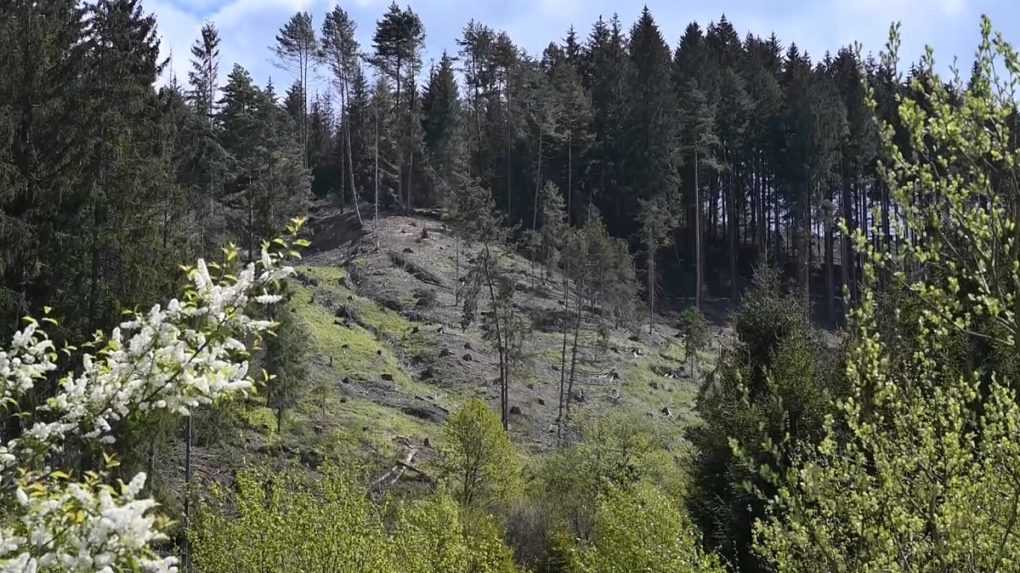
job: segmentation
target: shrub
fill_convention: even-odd
[[[642,484],[628,490],[612,489],[598,499],[593,542],[581,548],[576,571],[586,573],[622,573],[636,571],[651,573],[671,573],[675,572],[704,573],[724,571],[717,558],[704,552],[701,548],[700,535],[674,500],[651,485]]]

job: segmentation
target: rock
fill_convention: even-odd
[[[446,417],[446,413],[437,407],[428,405],[402,407],[402,412],[413,417],[424,420],[438,423],[442,423]]]
[[[522,415],[522,411],[520,407],[516,405],[515,405],[510,408],[510,414],[513,415]]]
[[[462,356],[462,360],[466,362],[470,362],[474,359],[470,353],[466,353]]]
[[[381,376],[382,379],[386,381],[392,382],[393,380],[393,375],[388,373],[383,373]]]

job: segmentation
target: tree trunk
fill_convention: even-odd
[[[583,294],[584,282],[583,279],[575,284],[576,295],[575,298],[576,311],[574,324],[570,371],[568,381],[566,407],[566,416],[569,420],[573,385],[575,379],[579,336],[583,315]]]
[[[734,183],[735,177],[731,174],[729,177],[730,181],[729,187],[728,208],[728,219],[729,267],[731,285],[731,303],[737,303],[739,292],[738,263],[738,234],[739,230],[736,203],[736,189]]]
[[[830,327],[834,327],[836,323],[836,318],[835,303],[836,293],[834,273],[834,242],[832,230],[833,224],[831,212],[829,212],[823,222],[824,228],[825,258],[826,286],[826,310],[828,323]]]
[[[380,129],[379,122],[380,110],[375,109],[375,135],[374,158],[374,203],[373,226],[373,234],[375,237],[376,248],[379,248],[378,224],[379,214],[379,161]]]
[[[697,149],[694,152],[694,186],[695,230],[695,259],[696,273],[695,296],[695,305],[697,310],[701,311],[702,307],[703,279],[702,210],[698,177],[699,173],[698,156]]]
[[[649,322],[648,326],[650,336],[653,331],[655,296],[655,238],[650,230],[646,245],[647,251],[647,278],[648,300],[648,318]]]

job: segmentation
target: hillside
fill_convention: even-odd
[[[274,415],[258,397],[241,406],[242,429],[235,435],[205,448],[199,439],[198,476],[212,477],[238,465],[259,460],[316,467],[325,459],[361,458],[387,482],[405,473],[396,469],[412,465],[427,472],[445,416],[467,398],[479,397],[498,409],[498,358],[477,325],[461,328],[461,309],[454,303],[457,274],[457,243],[442,222],[428,215],[382,217],[375,233],[358,225],[355,215],[322,208],[308,222],[314,238],[291,285],[288,307],[308,336],[307,379],[297,405],[286,413],[282,433],[277,431]],[[600,344],[593,333],[580,353],[572,414],[573,427],[586,418],[618,413],[644,416],[675,438],[696,419],[693,409],[699,385],[690,377],[681,342],[667,317],[659,317],[650,335],[645,323],[639,333],[614,328]],[[523,452],[534,455],[556,446],[562,334],[556,328],[563,288],[560,276],[541,280],[541,272],[523,257],[511,254],[510,265],[517,282],[516,305],[533,326],[525,347],[527,365],[517,374],[510,392],[512,409],[511,437]],[[462,246],[462,266],[474,250]]]

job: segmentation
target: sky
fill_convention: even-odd
[[[688,22],[696,21],[704,27],[724,14],[742,37],[748,32],[765,37],[774,32],[784,47],[792,41],[816,59],[854,42],[861,42],[865,53],[877,53],[886,42],[890,22],[899,21],[902,25],[901,62],[917,61],[926,44],[933,47],[939,67],[944,70],[958,57],[960,70],[967,72],[979,37],[979,19],[983,13],[991,17],[995,29],[1016,45],[1020,45],[1020,0],[717,0],[713,1],[677,0],[618,1],[607,0],[417,0],[409,4],[420,15],[426,30],[426,70],[430,60],[438,60],[443,51],[456,52],[456,40],[466,23],[472,18],[509,34],[516,44],[537,57],[551,41],[561,41],[572,24],[583,39],[599,15],[618,14],[626,30],[637,18],[646,3],[671,47],[675,47]],[[247,68],[261,85],[271,78],[280,92],[293,82],[291,74],[275,65],[270,47],[279,28],[298,10],[311,12],[317,31],[325,15],[339,0],[142,0],[145,11],[156,13],[163,55],[173,60],[167,73],[186,81],[190,48],[205,20],[214,22],[222,35],[220,77],[225,77],[235,62]],[[356,20],[363,51],[370,48],[373,28],[392,0],[340,0],[340,4]]]

